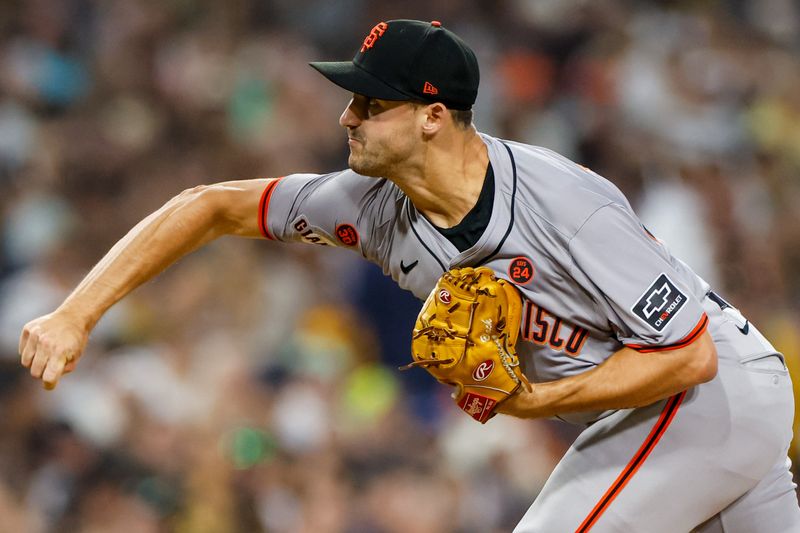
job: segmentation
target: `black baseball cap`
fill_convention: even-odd
[[[467,44],[437,21],[428,22],[401,19],[377,23],[366,37],[352,61],[336,62],[313,62],[309,64],[335,84],[351,92],[370,97],[388,100],[414,100],[443,103],[449,108],[460,110],[470,109],[475,102],[479,83],[479,68],[475,54]]]

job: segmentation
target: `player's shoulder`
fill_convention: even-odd
[[[301,182],[305,182],[311,185],[319,186],[326,185],[350,187],[358,189],[369,190],[373,189],[378,190],[385,187],[387,180],[380,178],[375,178],[361,175],[350,169],[344,169],[322,174],[312,173],[295,173],[287,175],[281,178]]]
[[[325,174],[300,173],[288,175],[281,180],[292,184],[285,188],[289,195],[293,195],[308,205],[324,206],[328,209],[360,212],[363,217],[373,215],[383,219],[391,216],[398,206],[402,203],[403,193],[396,185],[384,178],[377,178],[361,175],[350,169],[346,169]]]
[[[507,177],[516,180],[516,209],[522,209],[527,215],[538,218],[541,224],[569,238],[598,210],[608,205],[615,204],[624,209],[630,209],[630,205],[622,192],[612,182],[589,169],[547,148],[511,141],[496,139],[508,148],[510,165]]]
[[[387,179],[370,177],[359,174],[349,168],[324,174],[304,173],[297,173],[285,176],[282,180],[294,182],[302,188],[315,191],[319,190],[325,193],[336,191],[340,194],[345,194],[354,199],[366,197],[387,196],[396,196],[402,193],[399,188]]]

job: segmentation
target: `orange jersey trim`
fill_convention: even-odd
[[[266,238],[270,240],[276,240],[274,236],[270,233],[268,228],[267,219],[269,204],[273,192],[278,183],[283,177],[272,180],[266,187],[262,194],[259,204],[258,216],[259,216],[258,224],[261,234]]]
[[[575,533],[586,533],[595,525],[600,517],[629,482],[653,450],[672,422],[686,394],[686,391],[669,398],[658,420],[640,448],[578,528]]]
[[[631,348],[641,353],[648,353],[672,350],[683,348],[689,345],[699,338],[707,328],[709,319],[704,312],[698,323],[688,335],[676,343],[665,345],[660,345],[656,346],[652,345],[643,345],[631,344],[625,345],[629,348]]]

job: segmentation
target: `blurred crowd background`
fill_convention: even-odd
[[[480,131],[556,149],[621,186],[648,227],[760,327],[787,356],[791,368],[800,370],[800,8],[793,0],[641,1],[603,0],[402,1],[374,0],[6,0],[0,2],[0,532],[510,532],[578,430],[552,421],[520,421],[498,416],[482,428],[455,409],[447,391],[422,371],[399,373],[395,367],[406,362],[418,302],[353,253],[310,246],[225,238],[190,256],[116,306],[96,328],[80,367],[53,392],[46,392],[18,366],[17,339],[23,323],[55,308],[106,250],[139,220],[186,187],[219,181],[341,169],[346,165],[347,141],[336,120],[350,97],[307,67],[308,60],[349,60],[375,22],[397,18],[439,19],[475,47],[483,77],[474,121]]]

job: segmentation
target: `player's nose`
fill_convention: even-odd
[[[361,122],[361,120],[357,114],[354,109],[354,99],[351,99],[347,106],[344,110],[339,119],[339,123],[342,127],[347,128],[353,128],[359,126]]]

